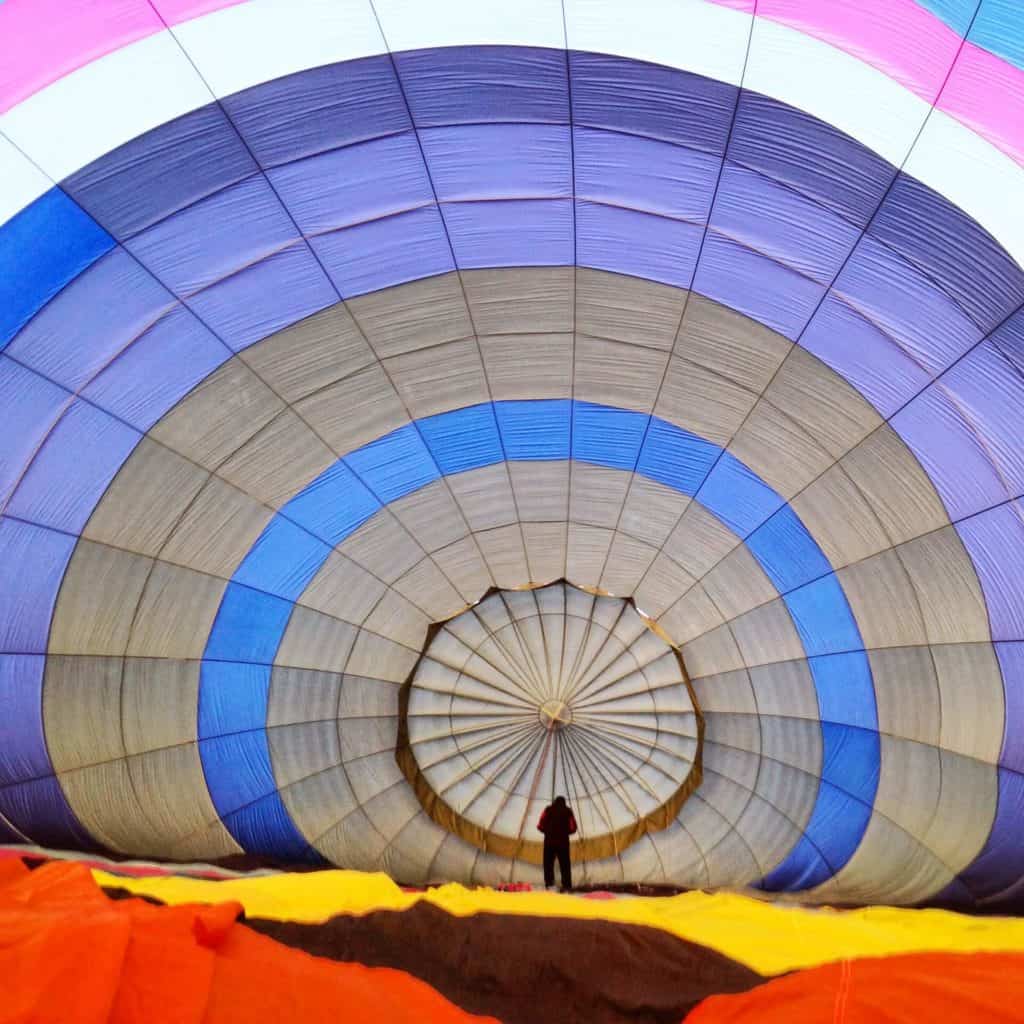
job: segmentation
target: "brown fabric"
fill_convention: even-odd
[[[676,1024],[701,1000],[711,994],[744,992],[766,980],[748,968],[706,948],[645,927],[590,920],[481,913],[463,918],[453,916],[423,901],[404,911],[381,911],[362,916],[338,916],[319,926],[248,918],[246,925],[283,943],[329,959],[397,968],[420,978],[467,1012],[494,1016],[506,1024],[534,1024],[551,1021],[597,1024]]]

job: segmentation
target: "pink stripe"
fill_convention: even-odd
[[[7,0],[0,4],[0,37],[3,49],[3,60],[0,64],[0,114],[39,90],[99,57],[164,29],[163,19],[172,24],[237,3],[242,0],[161,0],[155,5],[160,11],[160,16],[148,0]]]

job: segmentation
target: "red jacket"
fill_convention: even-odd
[[[553,804],[545,808],[536,827],[543,833],[547,842],[557,843],[568,842],[570,836],[577,832],[577,824],[571,808],[567,806],[557,807]]]

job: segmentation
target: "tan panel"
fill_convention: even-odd
[[[788,716],[816,721],[820,718],[816,688],[807,661],[802,658],[758,666],[750,670],[751,685],[753,686],[759,713],[763,716]]]
[[[213,372],[158,422],[149,432],[151,437],[209,469],[215,468],[281,412],[285,405],[243,362],[233,358]]]
[[[445,480],[437,480],[391,503],[389,507],[395,516],[423,548],[428,553],[445,546],[466,535],[469,531],[460,509],[453,497]]]
[[[57,653],[104,655],[122,655],[125,651],[135,611],[153,560],[86,541],[78,541],[62,582],[51,625],[48,649],[51,655]]]
[[[711,569],[702,582],[708,594],[720,610],[726,621],[777,598],[778,592],[746,546],[740,545],[735,548]]]
[[[453,878],[472,878],[475,864],[478,856],[483,856],[482,852],[449,832],[435,855],[431,867],[432,878],[447,880]],[[512,870],[520,870],[517,862]]]
[[[721,614],[700,583],[694,586],[659,618],[659,623],[677,645],[693,642],[698,638],[713,631],[717,637],[722,619]],[[743,664],[741,660],[711,666],[699,653],[703,648],[699,647],[694,649],[694,657],[698,659],[692,665],[687,660],[687,666],[691,674],[697,671],[701,675],[738,668]],[[725,646],[731,650],[736,647],[731,635]],[[707,645],[709,650],[723,641],[712,639]],[[736,658],[740,657],[737,649]]]
[[[278,508],[289,500],[324,470],[336,462],[337,457],[294,412],[286,410],[249,441],[221,466],[217,474],[244,492],[274,508]]]
[[[600,584],[602,589],[618,595],[632,595],[637,586],[658,553],[657,548],[617,531],[613,540]]]
[[[386,583],[391,583],[423,558],[425,552],[387,507],[379,511],[362,525],[339,546],[339,551],[371,572]]]
[[[185,837],[170,850],[170,856],[181,861],[213,860],[243,852],[217,817],[213,817],[205,823],[201,829]]]
[[[828,470],[791,501],[792,508],[836,568],[859,561],[888,548],[890,543],[872,507],[840,465]]]
[[[352,870],[377,871],[387,842],[374,827],[365,812],[359,807],[360,797],[355,797],[356,807],[316,839],[317,845],[333,862],[348,864]],[[319,794],[303,800],[304,805],[313,806]]]
[[[507,463],[520,520],[524,522],[545,522],[564,521],[567,514],[570,467],[569,461],[525,461]]]
[[[393,584],[394,589],[403,595],[423,611],[431,621],[441,621],[454,615],[464,608],[465,602],[432,559],[425,558],[409,570]]]
[[[385,591],[386,584],[344,555],[334,551],[329,556],[299,599],[301,603],[335,618],[354,623],[361,623]]]
[[[932,654],[930,648],[910,646],[868,651],[873,679],[880,732],[926,744],[939,743],[941,709],[938,686]]]
[[[416,349],[432,346],[456,339],[469,337],[474,334],[457,273],[449,273],[380,290],[348,300],[347,305],[379,357],[383,359]]]
[[[377,679],[353,676],[348,674],[343,679],[338,710],[338,719],[351,720],[376,717],[393,718],[399,714],[399,695],[400,687],[388,682]]]
[[[335,722],[338,713],[342,676],[338,673],[275,665],[272,671],[268,702],[267,721],[268,728],[314,721]]]
[[[85,538],[146,555],[156,555],[181,515],[209,477],[208,473],[167,448],[144,436],[119,471],[93,512],[81,535]]]
[[[279,725],[267,730],[268,743],[274,778],[278,787],[285,788],[307,778],[335,767],[341,762],[341,752],[338,737],[338,725],[334,720],[286,725]]]
[[[747,666],[799,659],[804,655],[804,650],[787,607],[780,597],[740,616],[732,621],[731,627]]]
[[[442,571],[468,603],[476,602],[494,583],[487,566],[473,537],[468,537],[435,553],[433,557]]]
[[[297,604],[293,609],[279,648],[273,660],[277,664],[337,673],[342,672],[355,640],[357,631],[356,626]]]
[[[359,633],[346,665],[346,674],[370,677],[398,683],[403,682],[411,671],[418,657],[418,652],[364,630]]]
[[[729,720],[719,724],[718,719],[727,719],[732,715],[754,721],[759,708],[749,670],[743,668],[718,674],[710,674],[694,680],[693,685],[698,703],[706,717],[707,736],[713,733],[721,737],[728,736]]]
[[[573,336],[567,332],[531,335],[513,334],[480,337],[480,344],[487,378],[494,401],[560,398],[571,396],[572,389]]]
[[[474,534],[497,586],[508,588],[522,586],[528,583],[530,574],[527,565],[521,530],[518,523]]]
[[[671,286],[596,270],[580,268],[577,273],[577,331],[598,337],[615,339],[667,351],[672,348],[681,319],[687,292]]]
[[[454,409],[490,401],[490,393],[476,339],[470,338],[426,349],[417,350],[384,360],[384,365],[409,413],[415,419]]]
[[[691,499],[674,489],[639,475],[633,474],[621,515],[620,528],[625,533],[659,547],[663,544],[689,504]]]
[[[515,472],[512,464],[507,470],[505,464],[500,463],[446,477],[448,485],[472,531],[479,531],[516,522],[516,506],[508,472]]]
[[[139,602],[127,649],[129,656],[180,659],[201,659],[227,583],[224,579],[156,561]]]
[[[124,662],[120,716],[123,724],[125,749],[131,754],[193,742],[197,735],[197,716],[200,662],[163,659],[126,658]]]
[[[667,353],[626,343],[577,334],[574,370],[574,397],[579,400],[649,413],[655,401],[668,358]]]
[[[998,761],[1003,738],[1005,719],[1005,700],[1001,673],[992,645],[976,643],[940,645],[932,648],[940,695],[941,717],[941,743],[944,748],[993,764]]]
[[[573,327],[574,287],[575,267],[545,267],[541,268],[523,268],[463,270],[461,276],[477,332],[480,336],[498,334],[571,332]]]
[[[709,600],[703,608],[703,622],[694,613],[691,617],[690,631],[701,629],[694,639],[683,642],[683,656],[688,671],[694,679],[736,670],[745,667],[742,656],[734,636],[728,625],[723,625],[710,629],[706,628],[713,620],[714,611]],[[699,588],[694,588],[685,600],[693,604],[702,592]],[[681,629],[680,635],[686,635]]]
[[[765,481],[787,500],[827,469],[834,461],[833,457],[793,420],[771,404],[761,401],[754,408],[730,446],[731,453]]]
[[[717,444],[727,445],[756,399],[755,395],[736,384],[702,367],[674,356],[670,362],[655,410],[657,416]]]
[[[611,530],[592,526],[588,526],[570,522],[568,526],[567,537],[566,577],[577,586],[592,587],[598,586],[610,547],[613,534]]]
[[[905,444],[886,423],[842,459],[842,465],[872,504],[892,542],[899,543],[946,525],[948,518],[943,506],[926,474]]]
[[[689,504],[679,522],[673,530],[665,544],[664,551],[696,578],[700,578],[725,557],[740,542],[735,534],[702,505],[695,500]]]
[[[916,593],[897,554],[890,550],[840,570],[836,573],[856,619],[866,648],[906,645],[919,645],[927,643],[925,627],[920,612]]]
[[[367,366],[375,360],[374,354],[343,303],[337,304],[319,312],[239,353],[239,358],[253,369],[278,395],[291,404]]]
[[[57,656],[50,654],[46,661],[42,701],[42,713],[48,750],[55,772],[60,773],[92,764],[125,757],[121,726],[121,683],[122,659],[109,657]]]
[[[122,758],[66,772],[58,776],[59,783],[76,816],[92,837],[105,847],[119,853],[139,855],[156,854],[156,843],[152,828],[148,823],[146,813],[134,791],[127,762]]]
[[[160,556],[165,561],[183,565],[213,575],[230,578],[273,515],[273,511],[215,476],[209,479],[192,505],[172,532]]]
[[[338,765],[294,784],[281,791],[281,797],[291,817],[304,836],[332,863],[347,865],[351,864],[345,849],[335,844],[325,843],[324,838],[341,821],[358,809],[358,804],[349,784],[344,766]]]
[[[368,617],[365,624],[366,628],[412,648],[418,653],[422,648],[430,621],[427,615],[394,589],[389,589]]]
[[[798,826],[785,814],[759,792],[755,791],[736,823],[736,835],[742,839],[757,861],[759,875],[764,875],[773,867],[780,863],[801,838],[803,826]],[[760,778],[756,781],[758,789],[763,783]],[[796,774],[792,769],[781,769]]]
[[[940,753],[936,748],[906,740],[893,738],[883,734],[880,738],[881,771],[874,806],[877,812],[885,816],[917,839],[924,835],[939,805],[942,780]]]
[[[656,556],[644,577],[635,588],[634,599],[638,607],[642,608],[645,614],[655,619],[660,618],[678,599],[680,594],[685,592],[695,583],[695,579],[665,553],[661,552]]]
[[[567,551],[567,525],[562,523],[536,523],[524,522],[522,528],[530,573],[531,583],[538,584],[550,582],[564,576]]]
[[[675,346],[675,354],[707,368],[736,383],[757,393],[761,393],[793,345],[789,341],[753,320],[697,294],[691,294],[680,335]]]
[[[988,642],[990,638],[986,605],[974,567],[954,527],[950,526],[928,534],[899,547],[898,553],[917,591],[928,637],[932,643]]]
[[[394,839],[394,845],[385,855],[385,866],[392,877],[399,877],[411,884],[425,885],[435,879],[431,871],[431,866],[437,853],[449,834],[435,824],[417,807],[417,813]],[[512,869],[517,870],[518,865]],[[466,877],[458,875],[453,877]]]
[[[345,763],[383,753],[393,753],[397,743],[398,719],[397,715],[392,717],[369,717],[352,719],[342,718],[335,725],[335,733],[340,739],[340,749],[344,751]],[[379,821],[374,823],[379,827]]]
[[[765,716],[760,721],[763,757],[760,768],[761,776],[758,783],[758,792],[803,829],[809,820],[817,798],[822,759],[822,737],[820,725],[814,721]]]
[[[383,367],[377,362],[370,366],[309,396],[295,405],[295,410],[317,433],[335,453],[344,455],[396,429],[409,421],[409,417]]]
[[[835,458],[839,458],[852,448],[880,424],[882,418],[861,394],[815,356],[799,346],[794,346],[765,392],[766,398],[796,420]]]
[[[570,482],[571,492],[569,510],[569,517],[575,523],[612,529],[616,527],[621,513],[630,479],[629,474],[622,471],[575,461],[571,466]]]
[[[636,877],[633,870],[637,865],[635,858],[639,859],[640,865],[649,865],[652,857],[657,857],[657,868],[649,867],[652,872],[656,870],[657,874],[652,881],[662,876],[666,884],[697,888],[708,887],[710,883],[705,860],[702,851],[688,830],[681,823],[677,822],[667,829],[649,836],[650,852],[638,843],[629,848],[623,855],[623,870],[631,877]]]

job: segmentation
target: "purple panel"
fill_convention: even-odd
[[[953,301],[939,292],[925,274],[908,264],[892,250],[866,236],[843,269],[834,289],[864,313],[867,318],[889,334],[934,377],[981,337],[980,332]]]
[[[2,355],[0,359],[0,407],[3,411],[2,433],[0,437],[0,503],[6,499],[41,442],[71,400],[71,393]]]
[[[693,287],[695,291],[757,320],[788,338],[795,339],[813,312],[823,291],[823,287],[762,255],[720,235],[709,233],[705,241]]]
[[[126,247],[158,278],[180,297],[186,297],[283,248],[299,237],[296,229],[264,177],[257,174],[177,213],[126,243]]]
[[[721,161],[714,155],[668,143],[617,133],[577,127],[574,131],[576,196],[580,198],[650,212],[703,224],[707,217]]]
[[[144,432],[185,395],[233,353],[188,310],[177,306],[123,353],[84,390],[83,396]]]
[[[737,87],[682,71],[613,56],[571,52],[570,57],[572,88],[573,121],[575,125],[605,128],[662,139],[716,154],[724,153],[736,101]]]
[[[339,292],[346,298],[409,281],[455,270],[450,248],[439,212],[434,204],[417,210],[312,238],[310,244],[323,263]]]
[[[63,575],[75,544],[75,537],[3,517],[0,521],[0,564],[4,564],[5,572],[19,581],[18,587],[0,588],[0,652],[18,654],[44,654],[47,648],[52,611]]]
[[[927,473],[946,507],[950,519],[954,521],[1006,500],[1010,496],[993,462],[986,441],[964,417],[962,407],[944,388],[933,385],[891,419],[891,425],[908,445]]]
[[[1005,699],[1005,724],[1002,750],[1000,756],[1000,765],[1018,772],[1024,772],[1024,643],[1015,642],[1011,643],[998,643],[994,645],[1002,674]]]
[[[954,300],[983,332],[988,332],[1024,301],[1024,275],[1001,246],[979,225],[926,186],[901,173],[871,225],[869,233],[926,273],[931,282]]]
[[[573,214],[571,200],[511,200],[505,201],[443,204],[443,213],[458,265],[462,268],[571,265],[573,261]]]
[[[115,249],[72,282],[29,322],[9,345],[7,353],[71,390],[78,390],[112,358],[174,304],[174,298],[123,250]]]
[[[1,654],[0,659],[0,706],[4,709],[0,719],[0,787],[22,780],[51,773],[53,769],[48,757],[42,718],[42,683],[45,660],[44,655]]]
[[[570,197],[572,193],[572,153],[568,126],[536,124],[502,124],[498,125],[474,125],[425,129],[419,133],[432,180],[439,200],[506,199],[533,197]]]
[[[327,153],[270,171],[270,179],[304,234],[318,234],[340,227],[376,219],[432,202],[433,194],[415,136],[411,131]]]
[[[800,344],[823,361],[851,384],[884,416],[890,415],[914,394],[928,384],[930,375],[876,325],[838,298],[830,293],[802,335]]]
[[[103,156],[64,181],[63,188],[116,237],[122,240],[144,229],[173,212],[255,172],[256,166],[219,106],[212,104],[158,127]]]
[[[77,400],[49,435],[14,494],[7,509],[9,515],[78,535],[110,481],[141,438],[139,433],[84,401]]]
[[[577,262],[581,266],[628,274],[685,288],[690,286],[703,230],[702,226],[630,210],[581,201],[576,204]]]
[[[305,242],[300,242],[196,295],[188,304],[206,324],[236,352],[338,301],[337,295]]]
[[[983,589],[988,611],[992,638],[997,641],[1012,641],[1024,639],[1024,503],[1015,500],[958,523],[957,530],[973,562]]]
[[[841,215],[855,225],[862,227],[868,223],[893,177],[893,168],[880,157],[856,141],[808,114],[756,93],[744,92],[741,97],[729,143],[729,158],[801,193]]]
[[[1005,322],[1000,328],[991,335],[990,341],[1021,376],[1024,376],[1024,307]]]
[[[775,183],[754,172],[727,163],[715,197],[712,225],[713,230],[823,285],[830,284],[844,260],[859,239],[860,231],[837,214],[833,213],[789,188]]]
[[[529,121],[568,124],[569,117],[565,51],[525,47],[485,46],[419,50],[395,54],[394,59],[417,127],[482,122],[516,122]]]
[[[381,55],[308,70],[258,85],[222,100],[228,114],[263,167],[273,166],[371,138],[408,129],[411,125],[389,57]]]

